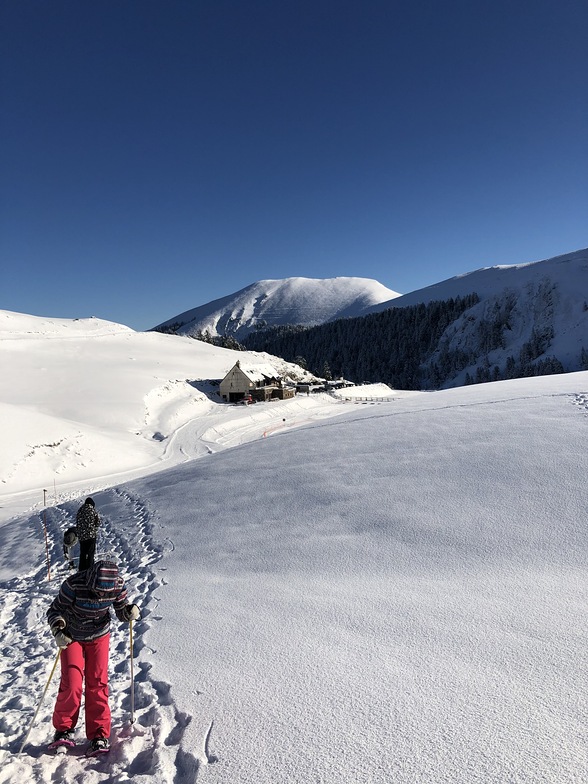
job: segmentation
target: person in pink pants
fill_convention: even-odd
[[[71,643],[61,652],[61,680],[53,716],[53,724],[56,730],[61,733],[68,732],[77,725],[80,711],[81,699],[85,682],[85,726],[87,738],[92,739],[99,737],[110,738],[111,718],[109,703],[108,676],[109,642],[111,634],[107,634],[95,640]]]
[[[61,649],[61,680],[53,714],[54,738],[49,748],[75,745],[72,736],[79,718],[82,694],[85,698],[85,728],[90,744],[86,753],[90,755],[108,752],[111,727],[111,715],[109,706],[108,673],[111,607],[120,621],[129,622],[140,617],[138,606],[128,602],[125,584],[114,561],[101,560],[86,570],[75,574],[63,582],[58,595],[51,604],[47,613],[48,622],[57,644]]]

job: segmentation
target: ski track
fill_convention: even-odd
[[[56,669],[22,754],[18,753],[48,680],[57,651],[47,624],[45,614],[62,581],[71,573],[62,555],[62,534],[74,521],[80,499],[47,509],[45,514],[52,579],[48,580],[46,554],[34,570],[17,578],[0,582],[0,617],[3,633],[0,649],[2,660],[14,665],[0,675],[0,784],[18,781],[116,784],[126,781],[166,784],[194,784],[202,765],[216,760],[207,750],[211,726],[204,741],[204,754],[192,754],[181,747],[183,734],[192,717],[175,709],[170,684],[152,679],[150,658],[155,652],[144,643],[144,633],[158,620],[156,591],[165,581],[163,568],[158,565],[162,554],[174,545],[168,539],[158,544],[153,537],[154,517],[141,501],[120,486],[93,494],[102,522],[97,545],[97,558],[108,553],[115,555],[127,586],[129,598],[141,607],[142,618],[134,624],[134,724],[130,720],[130,637],[128,624],[120,624],[112,612],[110,655],[110,705],[112,713],[111,751],[107,756],[85,759],[84,707],[76,729],[77,747],[64,756],[47,757],[46,746],[54,732],[51,719],[59,681],[59,664]],[[43,530],[43,515],[37,514],[15,520],[16,526]],[[77,558],[77,545],[72,554]]]

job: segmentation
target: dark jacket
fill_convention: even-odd
[[[80,541],[92,539],[96,539],[98,529],[100,525],[100,518],[94,506],[88,503],[84,503],[77,512],[76,519],[76,523],[77,535]]]
[[[47,619],[51,627],[60,619],[66,622],[65,633],[75,641],[87,641],[96,639],[108,633],[111,619],[110,608],[112,606],[119,621],[129,621],[125,609],[129,604],[125,585],[116,564],[102,559],[88,569],[71,576],[62,583],[58,596],[54,599],[47,612]]]

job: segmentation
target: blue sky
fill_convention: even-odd
[[[5,0],[0,6],[0,96],[3,118],[0,129],[0,212],[1,309],[63,317],[100,316],[141,330],[264,278],[355,276],[373,278],[402,294],[483,266],[539,260],[588,246],[588,6],[584,0],[445,0],[207,0],[99,0]]]

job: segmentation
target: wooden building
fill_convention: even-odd
[[[238,360],[221,381],[219,389],[221,398],[227,402],[239,402],[249,396],[255,401],[269,400],[273,397],[283,397],[278,392],[282,387],[282,381],[277,371],[269,364],[251,364]]]

